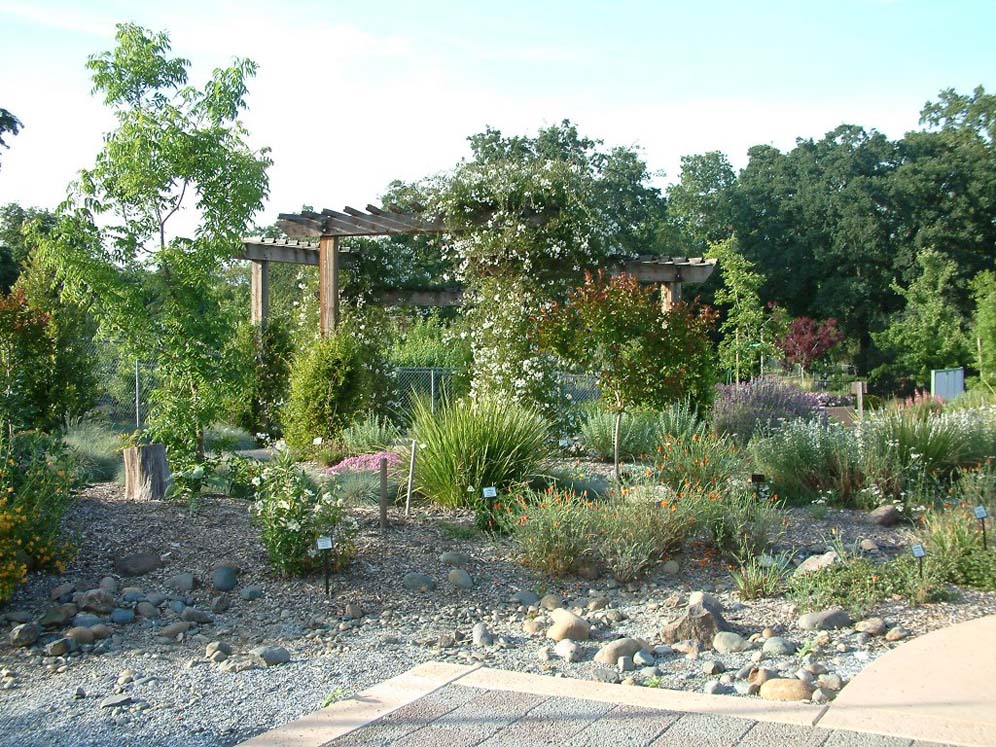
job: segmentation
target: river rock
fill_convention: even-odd
[[[267,667],[280,665],[288,663],[291,659],[290,654],[286,649],[278,646],[260,646],[253,649],[250,653]]]
[[[558,609],[563,607],[564,601],[560,595],[550,593],[543,596],[539,601],[539,606],[543,609],[550,611]]]
[[[815,689],[811,684],[795,678],[774,678],[766,681],[761,685],[759,693],[763,699],[778,701],[809,701]]]
[[[406,590],[416,592],[428,592],[435,589],[435,581],[429,576],[421,573],[413,572],[409,572],[403,578],[403,585]]]
[[[186,607],[180,615],[182,621],[201,624],[211,624],[215,621],[211,614],[193,607]]]
[[[54,587],[50,592],[50,597],[52,601],[63,600],[68,602],[68,599],[76,589],[76,585],[71,582],[67,582]]]
[[[44,651],[46,656],[54,657],[63,656],[68,653],[77,649],[78,645],[74,639],[68,637],[64,637],[55,640],[46,645]]]
[[[479,647],[490,646],[494,644],[494,636],[483,621],[476,623],[472,630],[472,641],[474,645]]]
[[[159,635],[165,638],[171,639],[175,638],[179,634],[188,632],[191,626],[191,622],[180,621],[165,626],[159,630]]]
[[[467,571],[461,568],[454,568],[448,572],[447,580],[453,587],[465,590],[473,589],[473,580]]]
[[[766,639],[762,648],[763,653],[770,656],[789,656],[795,653],[797,649],[797,645],[793,642],[785,638],[777,636],[773,636]]]
[[[797,622],[799,628],[809,631],[822,631],[849,627],[854,622],[849,614],[841,607],[833,607],[819,612],[811,613],[801,616]]]
[[[611,667],[616,666],[620,657],[633,657],[639,652],[644,651],[651,654],[650,648],[646,641],[633,637],[625,637],[607,643],[596,653],[594,660],[598,663]]]
[[[560,658],[569,663],[577,662],[581,659],[582,653],[581,647],[575,642],[569,639],[563,639],[554,646],[554,651]]]
[[[867,516],[868,520],[875,524],[886,527],[893,527],[901,521],[902,515],[899,511],[896,506],[890,504],[879,507],[869,512]]]
[[[115,600],[112,594],[102,589],[92,589],[81,594],[78,600],[78,607],[83,610],[94,612],[100,614],[109,614],[115,607]]]
[[[213,598],[211,602],[211,612],[217,614],[221,614],[228,611],[231,605],[230,597],[225,593],[221,593]]]
[[[112,627],[104,623],[99,623],[89,628],[95,640],[101,640],[109,638],[113,635],[114,631]]]
[[[215,590],[221,592],[227,592],[236,589],[238,578],[238,569],[232,565],[224,564],[215,568],[212,575],[212,584]]]
[[[66,633],[66,637],[76,641],[77,644],[91,644],[94,642],[95,638],[92,628],[84,627],[71,627]]]
[[[590,636],[590,626],[588,622],[565,609],[559,608],[550,612],[554,624],[547,630],[546,637],[556,641],[567,639],[578,641],[588,640]]]
[[[25,623],[15,626],[10,632],[9,638],[11,645],[19,647],[26,647],[35,643],[38,639],[41,633],[41,627],[35,623]]]
[[[263,596],[263,591],[261,587],[253,585],[254,586],[248,586],[242,589],[239,596],[246,601],[255,601]]]
[[[813,555],[805,559],[795,570],[793,575],[799,577],[820,571],[842,562],[840,557],[836,551],[829,551],[820,555]]]
[[[135,613],[133,610],[121,608],[115,608],[111,614],[111,622],[117,625],[124,625],[133,623],[135,620]]]
[[[727,624],[720,614],[712,612],[699,603],[689,607],[682,616],[666,624],[661,632],[661,637],[665,642],[673,644],[677,641],[686,640],[693,640],[703,645],[710,645],[718,632],[727,629]]]
[[[469,565],[471,561],[470,557],[464,553],[457,551],[444,551],[439,557],[439,562],[450,566],[463,567]]]
[[[886,631],[886,623],[881,617],[872,617],[859,621],[854,625],[854,629],[859,632],[866,633],[872,636],[882,636]]]
[[[188,593],[192,591],[196,584],[196,580],[193,574],[189,572],[182,572],[168,579],[165,583],[166,587],[178,593]]]
[[[146,552],[142,552],[115,558],[114,565],[116,571],[119,575],[131,577],[141,576],[156,570],[162,566],[162,562],[158,553]]]
[[[907,637],[909,633],[906,629],[901,626],[897,626],[890,629],[885,635],[885,639],[888,641],[893,642],[901,640]]]
[[[758,667],[752,667],[746,678],[747,682],[758,687],[759,687],[769,680],[777,678],[777,672],[768,668]]]
[[[519,590],[512,595],[512,601],[525,606],[530,606],[537,605],[539,601],[539,596],[532,591],[524,590]]]
[[[700,605],[709,611],[716,615],[721,615],[724,610],[723,604],[713,594],[703,591],[695,591],[690,594],[686,606],[690,608],[696,605]]]
[[[712,641],[712,646],[714,650],[721,654],[726,654],[742,652],[748,647],[748,643],[737,633],[725,631],[717,632]]]
[[[66,603],[53,608],[47,611],[38,622],[43,628],[58,628],[66,626],[78,612],[76,605],[70,603]]]
[[[543,632],[545,625],[543,621],[539,618],[532,618],[524,621],[522,626],[524,632],[530,635],[537,635]]]
[[[102,578],[98,584],[99,588],[107,592],[112,595],[116,595],[118,592],[118,581],[113,577],[107,576]]]
[[[129,705],[133,702],[132,696],[125,694],[115,694],[106,697],[101,700],[99,706],[101,708],[117,708]]]

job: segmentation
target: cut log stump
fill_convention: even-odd
[[[154,500],[162,500],[171,482],[171,475],[164,446],[156,443],[123,449],[125,471],[125,493],[127,499]]]

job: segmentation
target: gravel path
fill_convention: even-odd
[[[474,535],[468,540],[454,527],[471,527],[470,515],[419,508],[410,519],[381,534],[373,509],[356,509],[361,525],[358,558],[346,572],[333,578],[332,597],[325,598],[322,578],[287,581],[274,577],[248,518],[247,504],[225,499],[205,500],[196,514],[173,504],[124,501],[117,485],[88,488],[67,518],[67,529],[78,538],[79,558],[62,577],[35,575],[0,614],[0,743],[13,745],[230,745],[319,708],[327,700],[345,697],[429,660],[487,664],[492,667],[580,678],[598,676],[599,668],[591,659],[602,641],[625,634],[657,643],[662,625],[680,613],[691,590],[712,590],[724,606],[726,619],[747,636],[769,627],[802,644],[814,636],[793,628],[799,612],[785,599],[740,603],[732,592],[727,568],[690,561],[673,577],[660,569],[642,584],[623,587],[607,579],[554,581],[518,566],[507,543]],[[65,634],[53,628],[33,647],[10,646],[8,633],[19,619],[36,619],[73,593],[53,602],[51,589],[70,582],[78,592],[94,588],[108,575],[116,578],[118,606],[127,587],[138,587],[144,596],[162,591],[161,618],[114,626],[114,635],[67,656],[44,656],[43,646]],[[834,529],[848,543],[871,537],[887,553],[900,551],[907,540],[902,531],[872,527],[850,512],[832,511],[820,522],[805,512],[790,512],[785,541],[793,546],[823,547]],[[558,594],[592,623],[592,642],[582,643],[583,660],[569,664],[553,654],[543,632],[548,623],[545,612],[509,601],[516,591]],[[722,673],[706,676],[702,667],[716,660],[729,675],[752,663],[758,647],[732,655],[661,653],[656,674],[634,672],[637,683],[699,691]],[[996,611],[996,594],[968,593],[959,602],[917,608],[893,601],[875,612],[915,634]],[[822,663],[846,680],[895,643],[845,630],[829,633],[816,653]],[[212,571],[223,562],[241,569],[229,608],[171,640],[160,638],[161,627],[181,619],[169,606],[207,611],[219,593],[211,588]],[[166,566],[136,578],[117,578],[114,559],[140,550],[161,554]],[[284,647],[291,655],[290,663],[225,672],[258,645]],[[465,553],[474,589],[455,589],[445,580],[452,567],[439,559],[445,550]],[[401,581],[408,571],[429,574],[438,586],[429,593],[405,591]],[[205,646],[217,640],[231,645],[233,656],[221,665],[205,658]],[[201,583],[190,592],[171,592],[166,581],[182,572],[191,572]],[[497,639],[494,646],[473,646],[471,628],[482,620]],[[790,674],[800,665],[797,657],[768,660],[763,665]],[[263,596],[250,602],[239,595],[249,586],[260,586]],[[116,694],[131,700],[117,707],[101,707],[102,700]],[[347,604],[362,607],[362,618],[346,615]],[[537,633],[526,633],[523,622],[534,617]]]

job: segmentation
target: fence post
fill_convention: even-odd
[[[379,503],[380,515],[380,529],[385,530],[388,524],[387,515],[388,508],[387,493],[387,461],[386,457],[381,457],[379,465],[380,487]]]
[[[135,365],[135,412],[136,430],[141,430],[140,398],[139,362],[136,358]]]
[[[430,369],[430,383],[431,413],[435,414],[436,396],[436,388],[435,369],[434,367]]]

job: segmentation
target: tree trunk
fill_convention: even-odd
[[[154,500],[162,500],[171,482],[171,474],[167,460],[164,446],[156,443],[123,449],[123,454],[125,469],[125,494],[127,499]]]
[[[613,438],[614,472],[617,483],[621,482],[620,465],[620,439],[621,421],[623,414],[622,409],[618,409],[615,414]]]

